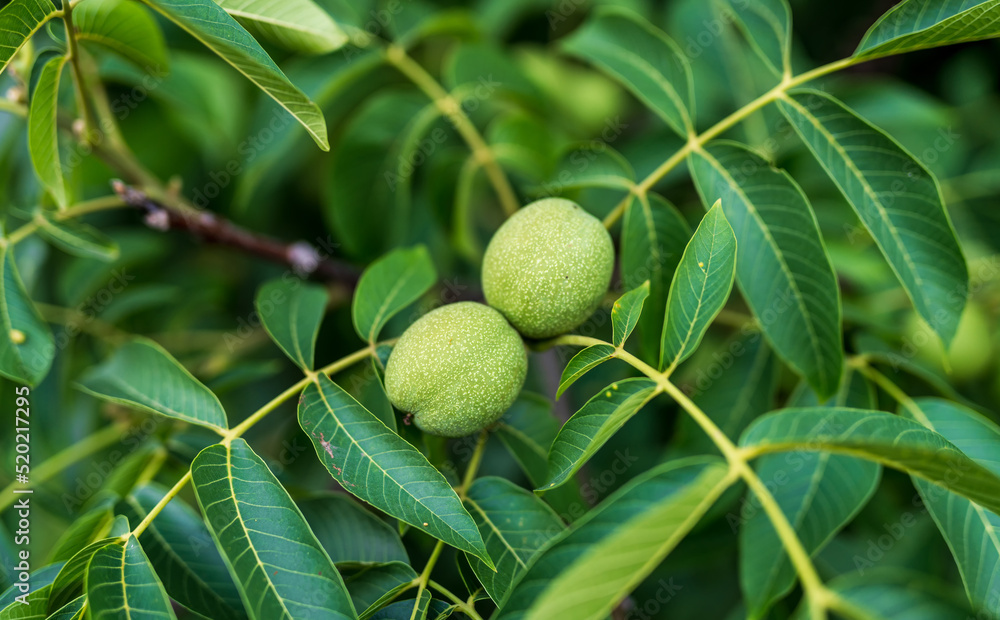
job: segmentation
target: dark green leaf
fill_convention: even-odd
[[[217,397],[201,383],[163,348],[151,340],[137,338],[125,344],[100,365],[92,368],[81,377],[79,385],[84,391],[100,398],[204,426],[220,429],[227,428],[226,415]]]
[[[650,295],[645,304],[647,310],[642,314],[638,326],[642,355],[645,360],[653,364],[658,363],[665,308],[671,282],[678,264],[692,233],[687,222],[674,206],[658,195],[644,195],[632,200],[626,209],[621,234],[621,275],[626,288],[634,289],[648,279],[650,283]]]
[[[124,545],[124,541],[113,537],[109,537],[92,542],[78,551],[65,563],[52,583],[46,606],[50,613],[58,609],[78,596],[84,587],[85,579],[88,572],[88,566],[97,552],[110,545],[120,546]]]
[[[372,344],[377,340],[382,329],[389,319],[418,299],[436,282],[437,274],[426,247],[421,245],[410,248],[397,249],[372,264],[363,274],[354,295],[352,306],[352,316],[355,328],[360,337]]]
[[[356,609],[365,610],[359,616],[364,618],[370,609],[372,613],[384,604],[412,586],[413,580],[417,578],[416,572],[406,563],[396,561],[387,563],[361,567],[357,572],[345,576],[345,582]]]
[[[406,551],[395,528],[389,525],[371,512],[342,494],[328,493],[307,498],[296,502],[312,528],[317,538],[335,563],[348,562],[383,563],[396,561],[405,563],[409,561]]]
[[[736,277],[740,288],[777,354],[798,370],[824,398],[833,393],[839,383],[843,361],[839,287],[812,208],[801,189],[790,176],[741,145],[726,142],[713,144],[696,152],[688,162],[705,207],[718,198],[737,239]]]
[[[784,409],[756,420],[741,437],[739,445],[752,449],[756,456],[777,452],[820,451],[857,456],[909,473],[978,503],[989,510],[1000,511],[1000,477],[972,460],[940,435],[914,422],[884,412],[833,407],[822,408]]]
[[[737,242],[718,200],[703,219],[684,252],[670,287],[664,323],[660,356],[660,369],[670,373],[682,361],[694,352],[711,323],[728,299],[734,279]]]
[[[970,619],[974,617],[968,609],[950,600],[940,585],[930,582],[926,577],[901,573],[892,574],[884,570],[876,572],[867,572],[863,575],[850,574],[839,577],[830,582],[829,588],[834,597],[833,608],[839,612],[838,616],[852,619],[875,620],[919,620]],[[794,620],[806,620],[810,617],[808,605],[803,605],[794,616]]]
[[[169,502],[141,535],[139,539],[170,597],[188,608],[209,618],[221,620],[238,620],[246,617],[239,591],[231,578],[226,565],[203,521],[194,510],[181,500],[175,498]],[[140,523],[165,495],[166,489],[153,483],[138,489],[119,504],[118,511],[135,524]]]
[[[88,602],[88,617],[95,620],[116,619],[152,620],[158,618],[176,618],[169,599],[144,552],[135,537],[131,536],[124,544],[120,542],[108,545],[95,553],[87,570],[86,587]]]
[[[572,475],[634,415],[658,393],[657,383],[647,378],[632,378],[612,384],[593,397],[562,426],[549,451],[547,481],[537,489],[545,491],[563,484],[571,479]]]
[[[356,614],[340,575],[293,501],[264,463],[240,437],[229,445],[217,444],[204,449],[192,463],[191,470],[195,491],[207,524],[234,577],[250,617],[256,620],[269,620],[273,618],[356,618]]]
[[[563,523],[551,508],[531,493],[502,478],[484,477],[475,480],[468,490],[465,504],[480,530],[490,555],[496,565],[496,571],[470,555],[469,560],[474,572],[492,599],[497,602],[501,601],[510,585],[527,567],[529,560],[541,546],[564,529]]]
[[[296,278],[281,278],[265,283],[259,290],[255,299],[255,308],[266,331],[291,360],[304,370],[309,371],[313,369],[315,345],[328,300],[327,290],[321,286],[304,283]]]
[[[579,145],[568,150],[561,158],[555,168],[551,180],[541,188],[546,195],[561,193],[571,189],[588,188],[608,188],[629,191],[634,185],[635,174],[631,165],[623,156],[604,143],[598,142]]]
[[[859,117],[840,102],[818,91],[795,91],[779,103],[782,111],[863,221],[912,300],[918,312],[947,344],[954,336],[967,297],[968,277],[966,262],[942,199],[938,181],[923,165],[894,140]]]
[[[418,450],[389,429],[342,389],[322,374],[306,388],[299,405],[299,423],[314,445],[318,457],[334,478],[348,491],[379,509],[456,547],[489,561],[483,541],[472,519],[447,481]]]
[[[744,0],[728,0],[729,8],[753,49],[766,63],[771,70],[780,75],[786,72],[791,72],[791,11],[786,0],[755,0],[748,2]]]

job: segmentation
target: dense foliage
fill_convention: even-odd
[[[0,13],[0,188],[4,213],[0,242],[0,406],[5,411],[0,503],[0,618],[147,618],[596,619],[607,618],[949,620],[1000,618],[1000,220],[1000,99],[996,94],[1000,1],[804,2],[780,0],[557,0],[10,0]],[[489,301],[529,338],[526,374],[518,334],[494,310],[464,305],[433,316],[406,356],[391,357],[405,328],[443,304]],[[554,197],[570,199],[604,224],[576,212],[515,227],[522,205]],[[519,289],[557,270],[580,288],[564,303]],[[475,335],[493,339],[444,365],[428,353]],[[399,364],[396,403],[411,398],[418,416],[393,408],[384,386],[386,365]],[[614,242],[614,275],[597,311],[609,263],[605,228]]]

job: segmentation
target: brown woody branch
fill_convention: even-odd
[[[186,230],[204,242],[231,247],[267,260],[288,266],[298,275],[328,282],[335,282],[353,288],[357,283],[361,273],[355,266],[326,257],[310,244],[303,241],[289,243],[248,231],[217,215],[207,211],[185,212],[153,199],[144,192],[116,179],[112,184],[113,189],[125,203],[143,212],[146,225],[159,231]]]

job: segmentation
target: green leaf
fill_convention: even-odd
[[[993,0],[904,0],[885,14],[870,28],[854,53],[854,57],[869,59],[958,43],[994,38],[1000,36],[1000,2]]]
[[[44,66],[31,97],[28,122],[28,139],[31,160],[36,174],[61,209],[67,206],[67,197],[60,159],[57,125],[57,112],[60,77],[67,58],[63,56],[57,56],[49,60]]]
[[[926,480],[978,503],[996,513],[1000,508],[1000,477],[972,460],[940,435],[914,422],[880,411],[840,408],[791,408],[769,414],[755,421],[740,438],[740,445],[752,449],[757,456],[775,452],[822,451],[855,456],[878,462]]]
[[[535,487],[545,483],[548,467],[548,451],[561,426],[560,421],[552,414],[550,401],[541,395],[528,392],[523,392],[501,419],[496,428],[497,435]]]
[[[226,415],[218,398],[165,350],[153,341],[142,338],[135,338],[121,347],[107,360],[86,372],[79,381],[79,388],[96,397],[113,402],[146,410],[199,425],[219,429],[227,429]]]
[[[670,372],[682,361],[694,352],[712,321],[725,304],[731,291],[734,278],[736,255],[736,239],[718,200],[703,219],[684,252],[670,287],[663,330],[659,367]]]
[[[859,117],[840,102],[818,91],[795,91],[780,102],[781,110],[863,221],[912,300],[918,312],[947,344],[953,339],[966,300],[968,287],[967,266],[950,219],[944,206],[937,180],[922,164],[891,138]]]
[[[489,562],[483,541],[472,519],[443,475],[429,463],[422,453],[392,431],[342,389],[325,376],[321,375],[306,388],[300,401],[298,414],[300,426],[313,443],[318,457],[331,474],[346,490],[379,509],[461,550],[469,552]]]
[[[113,508],[115,499],[103,493],[101,498],[94,507],[77,515],[75,519],[62,533],[48,557],[50,563],[66,561],[72,558],[76,553],[89,544],[108,535],[114,517]]]
[[[664,508],[671,498],[681,498],[703,474],[718,467],[719,458],[700,458],[676,460],[655,467],[636,476],[574,523],[571,527],[550,541],[531,561],[526,572],[513,585],[492,620],[509,620],[523,617],[539,598],[547,594],[556,595],[555,589],[548,588],[571,566],[617,534],[626,532],[630,529],[622,526],[627,523],[638,524],[647,521],[642,517],[651,509],[664,516],[657,508]],[[609,567],[604,566],[594,574],[602,575]]]
[[[693,131],[694,89],[688,59],[668,36],[637,15],[618,8],[600,7],[583,26],[564,41],[563,47],[567,52],[594,64],[619,81],[657,114],[675,131],[684,138]]]
[[[843,360],[839,285],[824,245],[816,218],[806,196],[791,177],[742,145],[721,141],[695,152],[689,160],[693,178],[706,207],[718,198],[737,239],[736,277],[744,297],[761,325],[775,352],[792,366],[825,398],[834,392],[839,384]]]
[[[1000,514],[950,491],[914,477],[914,482],[926,507],[943,535],[956,561],[970,600],[975,608],[995,615],[1000,614]],[[1000,428],[992,421],[969,409],[942,399],[920,398],[912,402],[917,411],[901,406],[900,413],[918,421],[942,435],[974,461],[995,474],[1000,475]]]
[[[649,283],[647,279],[641,286],[630,291],[621,296],[614,304],[612,310],[613,342],[616,347],[622,347],[639,320],[643,307],[643,303],[649,294]]]
[[[168,503],[140,536],[139,540],[170,597],[186,607],[209,618],[221,620],[238,620],[246,617],[239,591],[231,578],[226,565],[203,521],[194,510],[181,500],[175,498]],[[167,489],[155,484],[148,484],[136,490],[119,504],[118,512],[126,516],[131,523],[139,524],[166,494]]]
[[[81,613],[84,609],[87,599],[86,595],[82,595],[68,603],[47,617],[47,620],[81,620],[85,617]]]
[[[642,358],[655,365],[658,360],[666,304],[670,285],[681,257],[692,233],[686,220],[673,205],[656,194],[640,196],[638,200],[633,199],[626,208],[621,234],[621,275],[625,287],[631,289],[638,287],[647,279],[650,283],[650,293],[645,305],[649,308],[640,318],[638,326]]]
[[[191,471],[196,494],[206,521],[219,549],[224,556],[251,618],[265,620],[276,618],[357,618],[339,573],[288,494],[264,463],[240,437],[229,445],[217,444],[204,449],[193,461]]]
[[[293,51],[304,53],[323,54],[337,50],[349,41],[346,34],[327,12],[310,0],[216,0],[217,3],[256,37],[266,39]]]
[[[529,560],[545,543],[564,529],[563,523],[550,507],[533,494],[504,479],[496,477],[483,477],[475,480],[468,490],[465,504],[480,530],[488,551],[496,566],[494,570],[478,559],[470,556],[469,560],[473,570],[491,598],[497,602],[501,601],[516,577],[526,570]]]
[[[118,260],[120,254],[118,244],[95,228],[72,219],[60,220],[57,215],[44,212],[40,212],[33,218],[39,227],[39,232],[54,245],[71,254],[85,258],[93,258],[107,262],[112,262]]]
[[[727,436],[734,440],[753,419],[773,409],[781,366],[758,331],[731,340],[716,360],[705,368],[699,368],[692,381],[693,386],[692,399]],[[707,454],[721,454],[714,443],[690,416],[685,415],[678,418],[676,443],[678,453],[684,455]]]
[[[551,180],[543,185],[541,192],[547,195],[559,194],[571,189],[590,188],[608,188],[629,191],[635,186],[635,174],[631,165],[623,156],[602,142],[596,144],[588,143],[570,148],[560,159],[555,168]]]
[[[780,75],[791,70],[791,11],[786,0],[754,0],[750,2],[743,0],[728,0],[729,10],[744,33],[751,47],[765,62],[772,71]]]
[[[328,300],[328,293],[324,287],[303,282],[297,278],[281,278],[267,282],[259,289],[255,299],[255,308],[264,328],[275,342],[292,361],[305,371],[312,371],[314,364],[314,353],[315,345]]]
[[[396,529],[348,497],[333,492],[298,500],[298,505],[317,538],[335,563],[348,562],[374,563],[399,562],[409,562],[407,553]]]
[[[537,489],[541,492],[559,486],[570,480],[583,464],[588,460],[635,414],[659,392],[657,383],[647,378],[632,378],[614,383],[593,397],[562,426],[549,451],[548,458],[547,481]]]
[[[50,613],[58,609],[78,596],[83,588],[89,565],[96,553],[111,544],[120,546],[124,544],[122,540],[112,537],[107,537],[90,543],[75,553],[62,567],[52,583],[47,602],[46,607]]]
[[[345,582],[351,595],[353,603],[356,609],[365,610],[358,616],[363,618],[368,616],[394,598],[401,592],[412,586],[413,580],[417,578],[416,572],[406,563],[395,561],[383,564],[364,566],[356,573],[345,575]]]
[[[366,269],[356,288],[352,305],[352,316],[356,332],[366,341],[374,343],[388,320],[415,301],[435,284],[437,275],[426,246],[419,245],[411,248],[397,249],[381,258]]]
[[[0,270],[2,274],[0,297],[0,374],[12,380],[35,386],[46,376],[55,354],[54,337],[30,299],[18,272],[14,259],[14,248],[9,246],[0,251]]]
[[[806,551],[814,555],[846,524],[850,522],[873,495],[878,485],[881,469],[878,464],[843,455],[835,455],[824,452],[801,452],[803,453],[766,455],[759,460],[755,468],[760,479],[775,483],[769,486],[773,496],[795,530]],[[796,580],[796,573],[768,516],[753,503],[754,508],[750,515],[742,520],[739,537],[740,579],[749,618],[764,618],[771,605],[791,590]]]
[[[13,0],[0,10],[0,73],[5,68],[13,57],[27,41],[36,32],[59,11],[50,0]]]
[[[120,542],[107,545],[95,553],[87,570],[86,589],[88,600],[88,617],[94,620],[113,619],[124,619],[151,620],[155,618],[176,618],[169,600],[147,557],[134,536],[130,536],[125,545]]]
[[[973,616],[968,609],[952,601],[942,584],[931,582],[927,577],[896,571],[883,570],[838,576],[827,585],[837,600],[834,604],[837,610],[845,612],[836,616],[847,618],[861,618],[865,620],[929,620],[958,619],[972,620]],[[812,617],[808,604],[803,604],[794,616],[794,620],[807,620]]]
[[[74,7],[72,15],[80,41],[97,43],[135,64],[139,69],[151,73],[164,73],[169,65],[165,41],[161,29],[152,16],[142,7],[136,3],[125,0],[88,0]]]
[[[26,598],[27,604],[19,602],[13,602],[9,604],[0,611],[0,620],[45,620],[48,616],[46,609],[46,605],[51,588],[50,584],[33,589]]]
[[[290,82],[284,74],[250,34],[212,0],[142,0],[194,37],[249,79],[298,120],[323,151],[330,150],[325,120],[319,107]]]
[[[715,501],[733,482],[726,465],[716,462],[705,466],[696,478],[673,493],[652,503],[637,517],[621,524],[620,528],[587,550],[555,578],[528,610],[525,620],[603,620],[622,599],[645,579],[696,524]]]
[[[578,352],[569,362],[562,373],[556,395],[557,399],[574,383],[585,374],[602,363],[614,357],[615,347],[608,344],[596,344],[588,347]]]
[[[29,577],[29,593],[34,593],[44,589],[44,597],[39,597],[41,600],[41,611],[44,612],[46,603],[51,589],[51,585],[64,565],[65,564],[61,562],[42,567],[30,573]],[[7,613],[17,597],[22,594],[19,587],[12,585],[0,595],[0,609]],[[0,612],[0,618],[5,618],[4,614]],[[17,606],[22,605],[18,602]],[[3,533],[7,533],[5,529]]]

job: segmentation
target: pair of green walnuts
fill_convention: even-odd
[[[401,336],[387,363],[384,382],[392,405],[413,415],[414,422],[423,432],[455,438],[473,433],[496,422],[517,398],[526,377],[527,356],[523,338],[542,339],[562,334],[580,325],[597,309],[610,283],[615,259],[611,238],[600,221],[569,200],[551,198],[538,201],[521,209],[499,228],[485,251],[481,280],[488,306],[474,302],[460,302],[436,308],[413,323]]]

